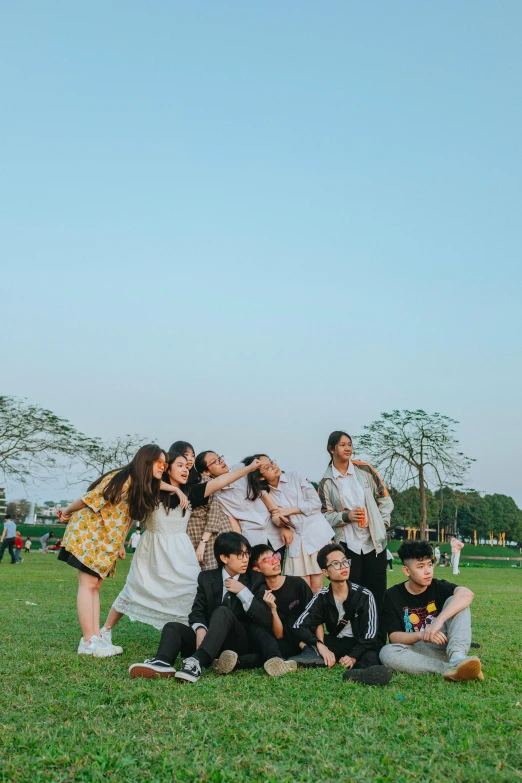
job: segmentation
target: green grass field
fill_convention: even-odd
[[[53,783],[92,782],[117,783],[180,781],[234,782],[257,781],[276,783],[345,781],[395,783],[414,781],[475,783],[522,780],[522,669],[521,636],[522,572],[515,570],[469,568],[457,579],[474,590],[474,640],[480,643],[485,680],[453,685],[438,678],[395,675],[390,685],[380,689],[342,682],[342,668],[302,672],[271,680],[261,671],[237,673],[223,678],[208,673],[196,686],[173,681],[130,680],[126,667],[154,652],[159,634],[152,628],[122,620],[113,637],[125,648],[122,656],[103,660],[75,654],[80,634],[75,612],[76,573],[50,555],[30,554],[21,565],[12,567],[6,554],[0,567],[2,638],[1,780],[11,783],[49,781]],[[102,588],[102,615],[123,584],[129,564],[127,560]],[[389,578],[398,582],[401,577],[398,567]]]

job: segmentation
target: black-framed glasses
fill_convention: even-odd
[[[249,560],[251,555],[251,553],[245,550],[240,551],[242,552],[238,552],[234,553],[239,560]]]
[[[208,463],[206,467],[207,469],[213,465],[216,464],[224,464],[225,460],[223,455],[218,455],[215,459]]]
[[[328,564],[327,568],[332,567],[336,570],[340,570],[343,568],[347,568],[351,566],[351,560],[349,559],[345,559],[341,561],[335,560]]]

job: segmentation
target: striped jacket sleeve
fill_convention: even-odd
[[[375,600],[372,593],[367,589],[363,589],[360,602],[358,609],[358,617],[359,621],[357,629],[356,643],[349,655],[358,660],[367,649],[375,649],[378,629],[378,615]]]
[[[391,515],[394,505],[387,489],[382,479],[376,469],[368,463],[358,461],[354,461],[354,464],[368,475],[372,483],[373,494],[379,509],[382,518],[385,524],[389,527],[391,520]]]
[[[307,644],[315,644],[318,642],[315,632],[316,627],[324,624],[325,620],[324,603],[325,597],[328,592],[328,587],[323,588],[314,595],[294,624],[294,635]]]
[[[337,510],[333,507],[330,490],[332,482],[331,479],[327,479],[323,478],[319,483],[318,492],[321,502],[321,511],[333,528],[340,527],[346,524],[347,520],[343,518],[343,510]]]

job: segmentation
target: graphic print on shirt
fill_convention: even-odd
[[[435,601],[432,601],[425,606],[415,608],[407,607],[403,607],[403,619],[406,633],[415,632],[420,632],[433,623],[436,618],[437,608]]]

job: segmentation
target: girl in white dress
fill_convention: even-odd
[[[208,502],[209,496],[258,468],[259,462],[225,474],[204,484],[194,484],[188,488],[188,498],[179,488],[187,483],[189,472],[185,455],[171,453],[164,481],[178,489],[178,494],[163,493],[160,505],[146,520],[146,528],[132,562],[125,585],[112,606],[104,626],[101,630],[103,637],[112,643],[112,629],[123,615],[127,615],[131,621],[140,621],[161,630],[167,622],[178,622],[188,625],[188,617],[196,592],[200,567],[191,541],[186,531],[192,509]]]
[[[288,544],[284,569],[285,575],[302,577],[309,585],[314,594],[323,587],[323,573],[317,562],[317,551],[333,539],[332,528],[321,512],[321,502],[318,494],[311,483],[298,471],[283,472],[275,462],[265,455],[258,455],[260,463],[259,471],[250,475],[248,479],[255,493],[265,486],[270,498],[278,505],[271,513],[272,521],[277,523],[280,519],[289,519],[293,524],[293,540]]]

